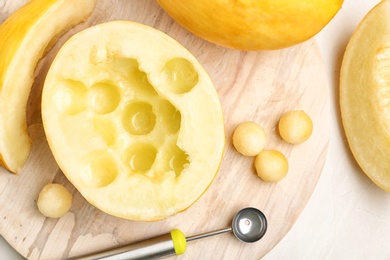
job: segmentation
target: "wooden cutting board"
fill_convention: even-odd
[[[100,0],[96,9],[88,21],[76,27],[62,37],[36,68],[36,77],[27,112],[29,129],[33,142],[33,150],[23,171],[17,177],[0,167],[0,233],[17,251],[28,259],[61,259],[132,242],[168,232],[174,228],[179,228],[188,236],[230,226],[233,215],[240,209],[249,206],[260,208],[268,218],[268,231],[260,242],[248,244],[239,241],[230,233],[188,243],[187,252],[179,259],[259,259],[272,249],[290,229],[306,205],[320,176],[326,156],[329,137],[329,108],[327,80],[317,44],[314,39],[287,49],[275,51],[249,52],[233,50],[214,45],[192,35],[175,22],[152,0]],[[88,204],[62,174],[52,156],[45,139],[40,116],[40,93],[46,72],[55,54],[63,42],[73,34],[91,25],[117,19],[127,19],[145,23],[163,31],[177,40],[192,52],[205,67],[215,84],[223,106],[226,128],[226,151],[217,177],[204,195],[189,209],[165,220],[151,223],[129,221],[110,216]],[[255,175],[252,158],[242,156],[235,151],[231,143],[232,132],[239,123],[250,120],[255,121],[265,128],[269,139],[266,149],[276,149],[284,153],[288,159],[290,168],[287,177],[278,183],[265,183]],[[74,200],[70,213],[59,219],[47,219],[37,211],[36,202],[39,192],[44,185],[51,182],[62,183],[72,192]],[[308,141],[299,145],[291,145],[282,141],[277,132],[277,122],[282,114],[293,109],[302,109],[310,115],[314,123],[314,133]],[[28,0],[5,0],[0,7],[2,21]]]

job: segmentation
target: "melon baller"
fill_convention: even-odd
[[[96,253],[75,257],[70,259],[90,260],[94,259],[117,260],[124,259],[128,260],[135,259],[153,259],[171,255],[178,255],[183,254],[186,250],[186,246],[187,242],[196,240],[207,237],[229,232],[233,232],[236,238],[244,242],[251,243],[260,240],[264,235],[267,229],[267,220],[264,214],[256,208],[248,207],[237,212],[232,221],[231,227],[197,235],[186,238],[182,231],[178,229],[174,229],[169,233],[124,246]]]

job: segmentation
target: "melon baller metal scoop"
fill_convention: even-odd
[[[265,215],[260,210],[250,207],[241,210],[234,216],[231,227],[197,235],[186,238],[184,234],[176,228],[169,233],[121,247],[108,250],[97,253],[90,254],[73,258],[72,259],[88,260],[97,259],[117,259],[115,260],[124,259],[128,260],[133,259],[153,259],[176,254],[177,255],[183,254],[186,249],[186,244],[191,241],[228,232],[233,232],[237,239],[249,243],[255,242],[261,239],[264,235],[267,229],[267,221]]]

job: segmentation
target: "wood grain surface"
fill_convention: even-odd
[[[290,48],[276,51],[246,52],[229,49],[209,43],[189,33],[175,22],[152,0],[99,0],[93,15],[84,23],[79,25],[64,35],[37,66],[34,84],[27,111],[29,130],[33,143],[33,149],[27,164],[19,175],[13,175],[0,167],[0,233],[20,254],[29,259],[65,259],[69,257],[129,243],[168,232],[174,228],[179,228],[188,236],[230,226],[233,215],[242,208],[249,206],[259,208],[268,217],[268,229],[266,235],[259,242],[247,244],[239,241],[230,233],[188,243],[187,252],[178,259],[259,259],[272,249],[292,227],[307,203],[321,174],[326,155],[329,137],[329,117],[328,86],[321,57],[315,39]],[[137,21],[154,27],[173,37],[193,53],[209,73],[218,91],[223,107],[226,129],[226,151],[217,177],[207,191],[195,204],[185,211],[162,221],[154,222],[136,222],[117,218],[106,214],[87,203],[64,176],[54,160],[46,142],[40,115],[40,94],[46,73],[55,54],[67,38],[86,27],[107,21],[121,19]],[[265,183],[255,175],[252,158],[242,156],[235,151],[231,143],[231,136],[236,126],[243,121],[255,121],[264,127],[268,136],[267,149],[277,149],[285,154],[289,162],[289,172],[285,179],[277,183]],[[49,182],[62,183],[72,192],[74,200],[70,213],[59,219],[44,218],[37,209],[36,200],[42,187]],[[310,115],[314,124],[313,134],[307,142],[297,145],[290,145],[280,139],[276,126],[281,114],[294,109],[302,109]],[[26,0],[4,0],[0,7],[2,21],[23,4]]]

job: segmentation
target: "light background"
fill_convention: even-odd
[[[347,145],[341,123],[338,101],[338,82],[340,66],[345,48],[351,35],[358,24],[371,8],[381,1],[379,0],[345,0],[342,8],[333,20],[315,37],[320,47],[329,81],[330,109],[331,117],[329,150],[323,173],[309,202],[294,226],[282,240],[265,258],[266,260],[283,259],[293,260],[298,259],[370,259],[381,260],[390,259],[390,195],[375,186],[364,174],[357,165],[352,156]],[[0,237],[0,259],[17,260],[23,259]]]

